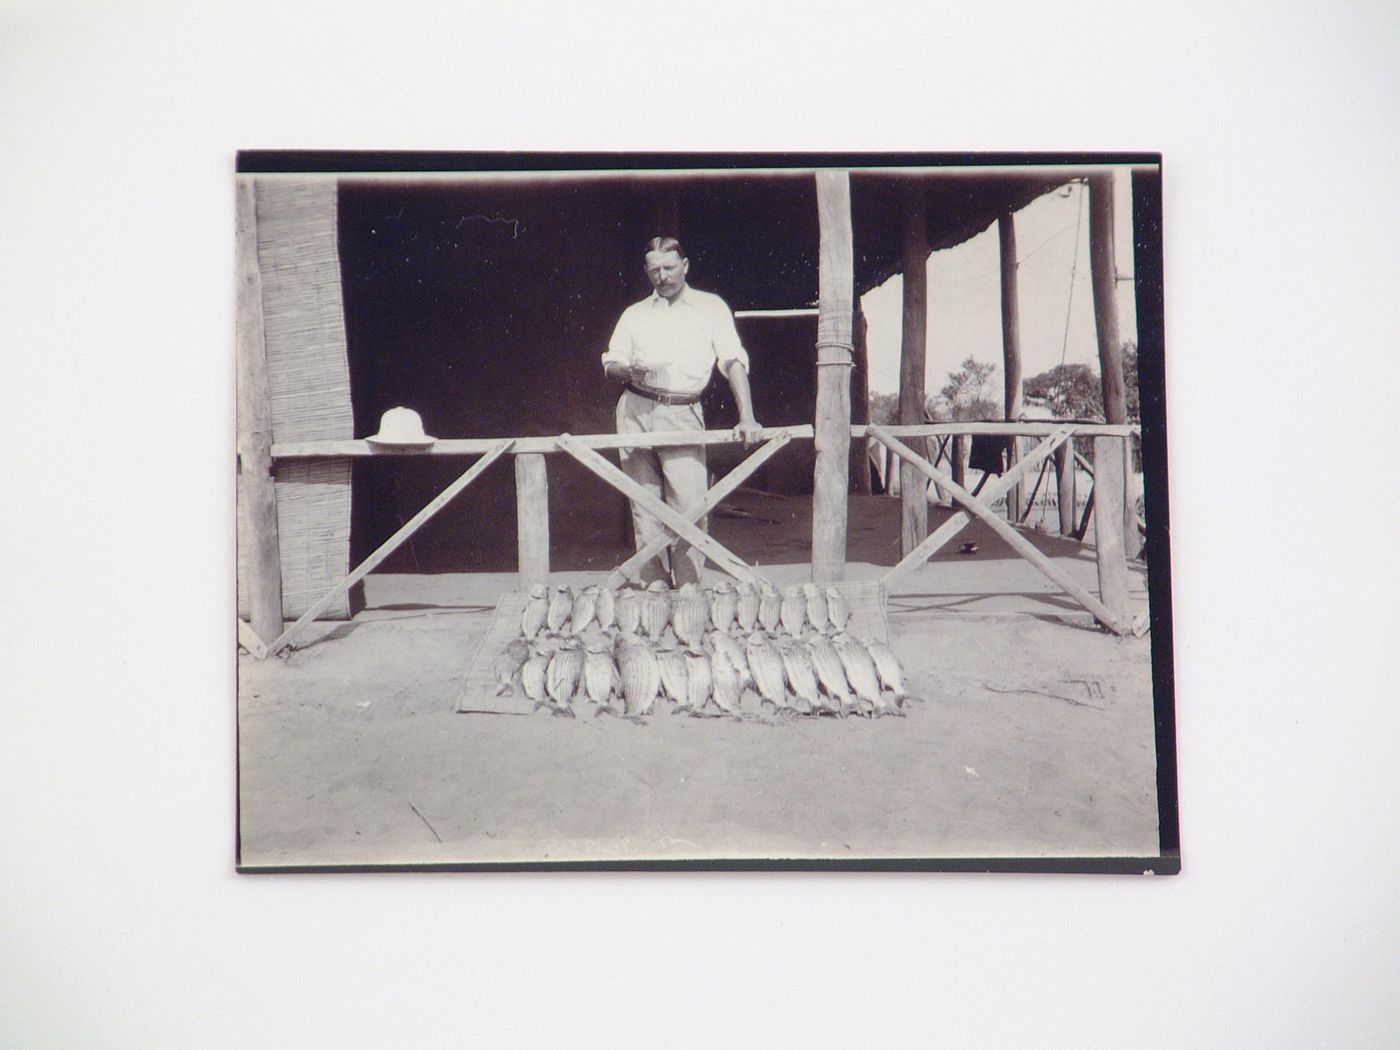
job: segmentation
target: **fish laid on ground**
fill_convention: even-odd
[[[695,584],[688,583],[683,586],[674,599],[671,612],[671,625],[678,639],[684,646],[695,646],[699,644],[709,623],[710,613],[709,604],[704,595]]]
[[[585,658],[584,651],[574,642],[559,648],[551,659],[546,674],[546,692],[556,708],[565,712],[574,698],[583,669]]]
[[[815,584],[807,583],[802,586],[805,603],[805,609],[807,620],[816,631],[825,634],[829,627],[829,620],[827,600],[825,595],[819,591]]]
[[[762,698],[781,708],[788,706],[785,688],[785,676],[779,651],[761,634],[756,632],[749,637],[746,648],[749,666],[756,688]]]
[[[671,618],[672,600],[669,590],[662,581],[654,581],[642,594],[641,619],[642,625],[649,637],[660,641]]]
[[[743,687],[742,678],[738,669],[723,649],[717,649],[709,661],[711,676],[711,695],[718,707],[729,714],[738,714]]]
[[[716,687],[711,659],[707,654],[695,647],[684,653],[687,673],[687,705],[692,712],[698,713],[703,710],[713,695],[718,700],[718,691]],[[721,701],[720,706],[725,706]]]
[[[898,660],[887,645],[874,639],[866,639],[863,643],[874,664],[881,683],[894,694],[896,700],[901,706],[908,695],[904,682],[902,669]]]
[[[549,605],[549,596],[545,585],[536,585],[531,587],[522,612],[521,621],[521,631],[525,640],[534,639],[545,622]]]
[[[827,587],[826,594],[829,621],[834,632],[841,632],[846,630],[850,617],[850,607],[840,590],[834,587]]]
[[[893,713],[895,709],[883,698],[873,660],[859,641],[849,635],[841,634],[834,639],[835,646],[848,680],[860,700],[881,714]]]
[[[567,586],[561,585],[556,587],[549,603],[545,622],[549,632],[559,633],[567,622],[572,611],[573,603],[572,596]]]
[[[819,695],[816,675],[806,646],[799,642],[785,639],[778,647],[786,679],[793,694],[797,697],[799,710],[804,703],[808,712],[819,711],[828,709],[823,699]]]
[[[647,643],[634,639],[623,639],[618,656],[618,663],[625,702],[626,713],[630,715],[646,715],[655,702],[661,683],[659,666],[656,657]]]
[[[598,590],[597,586],[588,586],[579,591],[573,600],[570,617],[569,626],[570,633],[581,634],[594,619]]]
[[[521,667],[521,684],[526,696],[538,706],[548,705],[549,699],[547,688],[547,669],[551,658],[544,654],[538,653],[529,657]]]
[[[790,636],[796,638],[801,636],[806,617],[806,604],[805,599],[800,589],[796,587],[788,587],[783,593],[780,605],[780,620],[783,630]]]
[[[759,595],[751,584],[740,581],[735,588],[735,621],[740,630],[746,633],[751,632],[757,623],[760,604]]]
[[[752,678],[744,648],[731,636],[721,631],[715,631],[710,634],[709,639],[712,649],[717,653],[722,652],[739,673],[741,691],[745,684],[752,685]]]
[[[721,581],[710,591],[709,600],[710,619],[715,629],[724,632],[729,631],[735,619],[738,605],[738,596],[732,585],[727,581]]]
[[[672,649],[660,651],[656,654],[661,683],[666,696],[684,709],[690,705],[686,654],[680,650]]]
[[[617,592],[613,589],[605,585],[599,588],[595,598],[594,616],[600,628],[606,632],[616,624],[615,607]]]
[[[503,695],[510,691],[524,663],[530,655],[529,644],[522,639],[517,638],[508,643],[493,663],[493,673],[497,683],[496,695]]]
[[[780,623],[782,599],[775,587],[767,582],[760,586],[757,614],[758,622],[766,632],[775,633]]]
[[[808,647],[812,657],[813,666],[821,686],[839,707],[840,713],[847,714],[855,710],[856,705],[851,693],[845,672],[834,644],[827,637],[815,636],[808,640]]]
[[[635,589],[627,588],[619,591],[615,605],[616,624],[620,632],[624,635],[636,635],[641,622],[642,602],[640,594]]]
[[[584,690],[587,699],[605,708],[610,708],[614,696],[620,692],[620,679],[615,665],[603,642],[587,646],[584,660],[583,673]]]

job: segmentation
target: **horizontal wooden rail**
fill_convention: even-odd
[[[994,422],[942,422],[925,424],[880,426],[884,433],[900,438],[966,434],[985,435],[1049,437],[1068,427],[1072,435],[1103,437],[1113,436],[1122,437],[1140,433],[1140,427],[1134,424],[1112,424],[1088,422],[1047,420],[1042,421]],[[865,437],[867,432],[866,425],[856,425],[851,428],[854,437]]]
[[[494,449],[503,438],[471,438],[463,439],[440,439],[430,446],[401,449],[375,447],[363,439],[323,440],[273,443],[271,450],[272,459],[301,459],[388,456],[450,456],[481,455]],[[1075,436],[1121,437],[1141,433],[1137,425],[1061,421],[969,422],[882,426],[884,432],[900,438],[955,435],[987,435],[1049,437],[1067,426]],[[731,429],[650,433],[574,435],[576,443],[595,450],[737,444]],[[555,453],[560,451],[553,436],[515,437],[511,453]],[[782,434],[793,440],[812,440],[815,428],[810,424],[763,428],[758,440],[767,440]],[[852,439],[864,439],[867,435],[866,424],[851,425]]]
[[[440,439],[428,448],[390,449],[378,448],[361,439],[349,440],[326,440],[274,443],[272,449],[273,459],[427,455],[431,456],[478,455],[492,451],[504,438],[473,438],[469,439]],[[655,433],[573,435],[572,440],[581,446],[595,450],[738,444],[731,429],[715,430],[661,432]],[[514,438],[511,453],[555,453],[560,451],[555,436]],[[790,439],[813,439],[814,428],[811,424],[763,428],[758,440],[767,440],[784,433]]]

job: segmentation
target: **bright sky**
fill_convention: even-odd
[[[1076,184],[1041,197],[1015,215],[1023,377],[1035,376],[1063,362],[1088,364],[1098,370],[1089,258],[1087,186]],[[1001,391],[1002,361],[999,242],[995,222],[988,230],[954,248],[932,253],[928,267],[927,393],[935,395],[966,357],[996,364],[995,389]],[[867,318],[871,393],[898,392],[903,278],[897,275],[862,298]],[[1119,276],[1130,279],[1133,273],[1131,190],[1128,168],[1115,169],[1115,255]],[[1137,341],[1133,282],[1125,278],[1118,285],[1120,339]]]

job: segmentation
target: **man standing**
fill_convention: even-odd
[[[624,310],[602,358],[606,376],[625,384],[616,412],[618,434],[705,429],[699,398],[717,367],[730,384],[740,416],[733,435],[747,446],[759,439],[762,429],[754,417],[748,378],[748,355],[741,344],[729,306],[718,296],[687,285],[688,261],[679,242],[673,237],[656,237],[646,244],[645,267],[654,294]],[[681,447],[621,449],[622,468],[631,479],[682,513],[703,500],[708,487],[704,446]],[[682,539],[672,545],[670,561],[674,586],[698,581],[703,556]],[[635,543],[639,549],[664,530],[661,523],[633,503]],[[658,557],[641,567],[643,582],[666,578]],[[705,519],[696,522],[703,531]]]

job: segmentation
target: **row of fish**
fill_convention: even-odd
[[[712,713],[739,716],[744,698],[756,696],[760,704],[799,715],[899,715],[908,696],[900,663],[886,644],[841,633],[830,637],[814,632],[800,639],[754,631],[742,639],[716,629],[697,643],[659,645],[632,632],[586,644],[575,636],[534,644],[518,638],[510,643],[494,665],[499,695],[515,688],[541,708],[572,717],[576,704],[593,703],[598,711],[635,717],[649,715],[660,700],[695,715]]]
[[[658,580],[643,590],[592,585],[575,592],[563,585],[550,590],[540,584],[532,587],[521,615],[521,634],[528,642],[542,634],[581,635],[593,624],[606,633],[615,630],[623,635],[643,634],[659,642],[669,628],[683,646],[697,646],[708,631],[751,633],[757,629],[798,639],[810,630],[825,636],[845,632],[852,614],[845,598],[837,588],[821,589],[810,583],[781,590],[766,582],[756,588],[746,583],[722,581],[707,589],[688,583],[675,592]]]

